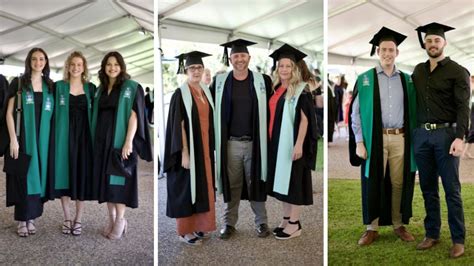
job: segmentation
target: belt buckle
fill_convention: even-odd
[[[425,123],[424,126],[425,130],[429,131],[433,128],[431,128],[431,124],[429,123]]]

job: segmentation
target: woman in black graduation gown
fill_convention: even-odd
[[[188,78],[174,93],[171,100],[166,132],[166,138],[164,170],[167,174],[167,217],[176,218],[177,232],[181,241],[191,245],[198,245],[202,243],[200,239],[207,233],[216,230],[215,212],[214,155],[213,105],[211,93],[205,84],[201,81],[204,70],[202,58],[210,55],[197,51],[179,55],[180,61],[179,74],[187,74]]]
[[[85,58],[81,52],[75,51],[68,56],[65,62],[63,80],[55,82],[55,161],[60,163],[55,163],[55,181],[54,185],[55,197],[60,197],[64,216],[64,221],[62,227],[62,233],[77,236],[82,233],[82,217],[84,206],[84,200],[97,200],[97,192],[94,196],[92,187],[93,183],[92,166],[92,135],[91,128],[92,100],[95,87],[92,83],[87,82],[88,75],[87,62]],[[71,219],[69,207],[71,199],[76,201],[76,210],[74,219]]]
[[[25,61],[25,67],[24,74],[19,79],[15,78],[10,85],[8,105],[6,113],[6,120],[8,131],[9,147],[5,155],[5,169],[7,180],[7,206],[15,206],[14,219],[18,221],[17,234],[23,238],[36,233],[36,228],[34,222],[36,218],[41,216],[43,212],[43,203],[50,194],[47,188],[50,177],[50,170],[52,166],[51,149],[49,149],[52,117],[54,106],[54,101],[52,91],[53,83],[49,77],[50,70],[47,54],[40,48],[33,48],[29,52]],[[21,115],[20,126],[16,125],[17,116],[16,107],[18,103],[17,91],[21,90]]]
[[[274,91],[269,101],[269,166],[267,185],[267,193],[282,202],[282,215],[283,219],[278,227],[272,231],[277,239],[288,239],[299,236],[302,228],[299,219],[303,205],[309,205],[313,204],[311,171],[315,166],[317,146],[317,128],[314,110],[308,85],[302,81],[296,62],[303,59],[306,55],[292,47],[285,44],[270,55],[274,60],[274,65],[278,60],[278,67],[275,73]]]
[[[147,121],[144,112],[144,91],[140,84],[130,79],[126,71],[124,60],[120,53],[114,51],[106,54],[102,61],[99,73],[100,85],[97,89],[94,97],[92,125],[95,137],[94,144],[93,177],[98,180],[94,187],[99,196],[99,203],[107,202],[109,221],[102,234],[110,239],[119,239],[127,229],[127,222],[124,217],[126,207],[138,208],[137,163],[137,155],[148,162],[152,160],[151,148]]]

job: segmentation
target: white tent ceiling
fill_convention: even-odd
[[[5,64],[23,66],[28,51],[34,47],[41,47],[47,52],[50,60],[50,66],[53,70],[60,71],[68,54],[74,50],[82,51],[88,61],[90,74],[96,74],[100,67],[100,63],[103,57],[108,51],[117,50],[124,56],[128,71],[132,78],[144,83],[153,83],[153,72],[154,68],[153,57],[153,0],[44,0],[40,1],[24,0],[0,0],[0,58],[5,59]],[[145,34],[139,34],[139,30],[144,30]]]
[[[371,47],[368,42],[377,31],[383,26],[393,29],[407,36],[407,38],[399,47],[400,53],[396,62],[412,68],[420,62],[426,61],[428,57],[419,45],[415,27],[433,22],[437,22],[451,26],[457,29],[446,33],[448,44],[444,53],[474,73],[474,0],[419,0],[415,1],[405,0],[390,1],[386,0],[328,0],[328,42],[329,64],[341,64],[346,65],[354,63],[360,65],[373,63],[368,60]]]
[[[159,34],[161,38],[188,41],[211,43],[222,43],[240,37],[258,42],[257,47],[274,49],[284,42],[301,49],[322,61],[323,43],[323,0],[195,0],[158,0]]]

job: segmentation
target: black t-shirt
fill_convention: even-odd
[[[235,79],[233,76],[232,81],[232,97],[231,104],[232,106],[230,123],[229,136],[239,137],[246,136],[252,136],[252,97],[250,93],[250,81],[249,76],[244,80],[240,81]]]

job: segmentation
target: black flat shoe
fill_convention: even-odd
[[[209,238],[209,234],[207,234],[203,232],[193,232],[194,235],[200,239],[205,239]]]
[[[179,235],[179,239],[183,242],[190,245],[201,245],[202,243],[202,241],[197,237],[190,239],[186,238],[186,236],[184,235],[180,236]]]
[[[233,226],[227,225],[222,229],[221,229],[219,237],[220,238],[224,240],[229,239],[236,231],[236,230]]]
[[[289,224],[298,224],[298,229],[292,233],[290,234],[288,234],[282,231],[276,234],[276,239],[283,240],[292,239],[290,238],[299,237],[301,234],[302,228],[300,222],[298,221],[294,221],[296,222],[289,221]]]
[[[268,227],[267,224],[261,224],[257,227],[256,232],[257,230],[257,236],[261,238],[262,238],[266,237],[270,235],[270,232]]]

